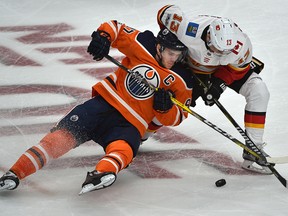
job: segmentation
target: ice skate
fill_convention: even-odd
[[[19,180],[18,178],[13,172],[9,171],[5,173],[0,179],[0,191],[5,190],[13,190],[17,188],[19,184]]]
[[[79,194],[80,195],[81,195],[88,192],[105,188],[110,186],[115,182],[116,178],[116,174],[112,172],[109,172],[99,173],[96,171],[91,171],[93,172],[88,172],[87,175],[85,182],[82,185],[82,189]]]
[[[243,150],[243,152],[242,156],[244,160],[242,164],[242,168],[243,168],[250,171],[257,172],[263,174],[272,174],[271,170],[267,167],[267,162],[260,160],[253,155],[248,152],[249,151]],[[262,153],[264,157],[270,157],[263,149],[263,148],[266,144],[265,143],[261,145],[257,145],[257,146]],[[276,164],[272,164],[273,166]]]

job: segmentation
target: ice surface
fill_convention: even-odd
[[[114,65],[106,61],[95,63],[86,53],[90,35],[102,22],[115,19],[140,30],[150,29],[156,34],[158,30],[156,19],[157,10],[166,4],[178,4],[186,13],[207,14],[231,17],[251,38],[254,48],[254,55],[265,63],[265,68],[261,75],[266,82],[271,94],[271,98],[267,115],[265,139],[268,143],[267,150],[272,156],[283,156],[288,154],[288,149],[286,137],[288,130],[287,119],[288,97],[288,64],[286,58],[288,30],[287,19],[288,2],[277,0],[232,1],[226,0],[180,1],[140,1],[132,0],[112,1],[86,0],[82,1],[72,0],[49,1],[45,0],[12,0],[0,0],[0,168],[1,174],[8,169],[26,149],[38,143],[51,126],[75,105],[90,97],[91,86],[113,70]],[[120,173],[114,185],[104,190],[95,191],[83,196],[78,196],[87,171],[91,171],[103,153],[102,149],[96,144],[90,142],[70,152],[63,157],[51,162],[47,167],[22,181],[18,189],[14,191],[0,193],[0,215],[59,216],[85,215],[150,216],[227,216],[259,216],[288,216],[288,192],[274,176],[254,175],[240,168],[242,149],[191,116],[181,126],[160,131],[157,135],[142,145],[138,156],[130,167]],[[200,103],[194,110],[242,141],[242,138],[216,107],[206,107]],[[228,89],[221,98],[221,102],[242,127],[245,100]],[[284,177],[288,178],[288,164],[275,166]],[[220,188],[215,187],[215,182],[224,177],[228,183]],[[118,51],[112,50],[111,55],[119,57]]]

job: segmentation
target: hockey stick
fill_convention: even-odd
[[[254,142],[250,139],[246,133],[239,125],[229,113],[219,101],[220,100],[218,100],[214,98],[215,99],[213,99],[215,103],[222,112],[230,122],[231,122],[238,132],[239,132],[246,142],[248,142],[248,145],[252,146],[252,150],[257,153],[257,154],[261,156],[262,154],[258,147],[254,144]],[[196,78],[199,83],[203,86],[205,92],[206,91],[208,90],[208,88],[205,84],[196,74],[192,72],[193,77]]]
[[[187,111],[187,112],[195,117],[210,127],[215,130],[222,135],[229,139],[236,144],[246,150],[251,154],[258,158],[268,162],[268,163],[272,163],[283,164],[288,162],[288,156],[278,157],[268,157],[266,158],[263,156],[258,155],[258,154],[249,148],[244,144],[240,141],[235,138],[234,137],[215,125],[200,115],[175,99],[176,98],[171,98],[174,104],[178,105],[178,106]]]
[[[274,160],[269,160],[269,157],[265,158],[260,150],[259,149],[255,144],[249,137],[246,133],[238,124],[234,119],[224,107],[218,100],[214,98],[214,102],[226,117],[233,125],[236,129],[241,135],[244,139],[251,147],[252,145],[252,150],[260,157],[256,157],[263,160],[264,157],[264,162],[268,162],[267,166],[271,171],[283,185],[284,186],[287,188],[287,180],[281,176],[271,163],[275,163],[275,162],[280,161],[282,162],[288,158],[286,157],[282,157],[282,159],[277,159],[273,162],[272,161]],[[205,84],[198,76],[193,73],[192,72],[193,75],[203,87],[203,88],[207,90],[208,88]],[[245,147],[244,149],[247,151]],[[249,153],[251,152],[249,151],[248,151]]]
[[[133,71],[129,69],[122,64],[114,58],[109,55],[105,55],[105,59],[106,58],[120,68],[124,70],[130,74],[134,75],[138,79],[140,79],[138,80],[151,88],[151,89],[155,90],[157,89],[154,85],[150,83],[144,78],[137,77],[139,76]]]
[[[171,98],[172,102],[177,105],[188,112],[188,113],[192,115],[210,127],[211,127],[215,130],[220,133],[227,138],[231,140],[239,146],[246,150],[247,151],[251,154],[258,158],[268,162],[271,163],[287,163],[288,161],[288,156],[280,157],[266,158],[258,154],[249,148],[244,144],[240,141],[235,138],[212,123],[192,110],[188,107],[183,104],[176,99],[172,97]],[[108,55],[104,57],[106,58],[117,66],[129,73],[133,74],[136,73],[132,71],[123,65],[118,61],[114,58],[109,55]],[[151,89],[156,89],[156,87],[149,83],[146,79],[139,80],[146,83],[145,84],[150,86]]]
[[[263,159],[266,163],[267,161],[265,157],[258,154],[249,148],[244,144],[235,138],[212,123],[210,122],[206,119],[190,109],[190,108],[186,106],[176,99],[177,98],[171,97],[172,102],[186,111],[198,119],[203,122],[207,125],[215,130],[220,133],[227,138],[231,140],[238,145],[249,152],[249,153],[253,155],[259,159]],[[132,71],[123,65],[118,61],[114,58],[109,55],[106,56],[106,58],[113,63],[122,69],[131,74],[132,74],[136,73]],[[156,89],[156,87],[149,83],[146,79],[142,79],[141,81],[145,82],[145,84],[149,85],[151,89]]]
[[[261,154],[258,154],[249,148],[241,142],[213,124],[206,119],[190,109],[190,108],[186,106],[173,97],[171,95],[171,99],[173,103],[174,103],[204,123],[221,134],[235,143],[259,159],[269,163],[267,166],[282,184],[283,186],[287,188],[287,180],[281,176],[278,172],[267,160],[263,155],[258,148],[257,148],[260,153]],[[108,55],[104,56],[110,61],[122,69],[129,73],[134,74],[134,72],[130,70],[115,59],[112,57]],[[149,83],[146,79],[142,79],[142,80],[145,84],[149,85],[151,89],[157,89],[156,87]]]

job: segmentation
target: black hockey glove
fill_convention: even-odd
[[[166,89],[160,88],[159,89],[155,91],[154,95],[153,108],[158,112],[164,113],[169,111],[173,106],[174,105],[170,98],[170,96],[173,94],[169,91],[164,90]]]
[[[221,94],[223,93],[226,88],[226,83],[222,80],[218,78],[213,78],[212,83],[212,84],[206,93],[204,94],[203,99],[205,102],[205,104],[211,106],[215,104],[214,99],[219,99]]]
[[[99,61],[103,59],[106,55],[108,55],[110,49],[110,45],[111,43],[109,39],[110,39],[110,35],[107,33],[103,31],[94,31],[91,36],[92,38],[92,40],[89,45],[87,51],[90,55],[92,55],[94,60]]]

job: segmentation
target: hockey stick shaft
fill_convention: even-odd
[[[241,135],[248,144],[250,146],[252,146],[252,150],[256,153],[263,159],[263,155],[259,148],[255,145],[255,144],[249,137],[246,133],[239,125],[229,113],[219,101],[220,100],[218,100],[214,98],[214,101],[215,103],[228,120],[231,122],[236,129]],[[194,78],[196,78],[200,84],[200,86],[201,84],[206,92],[208,90],[208,88],[205,84],[196,74],[192,73]]]
[[[177,100],[175,98],[171,98],[172,102],[177,105],[186,111],[190,114],[197,118],[197,119],[201,121],[219,133],[229,139],[236,144],[246,150],[257,158],[265,160],[265,156],[264,158],[259,155],[253,151],[240,141],[235,138],[234,137],[212,123],[205,118],[200,115],[188,107],[181,103]]]
[[[255,152],[259,157],[256,158],[260,158],[266,162],[267,162],[267,160],[263,155],[262,153],[252,140],[250,139],[246,133],[238,124],[234,119],[224,107],[218,100],[214,98],[214,102],[226,117],[233,125],[236,129],[241,135],[244,139],[252,148],[253,152]],[[281,182],[283,186],[287,188],[287,180],[281,176],[275,168],[268,162],[269,163],[267,166],[280,182]],[[198,76],[193,73],[193,75],[203,87],[203,88],[207,90],[208,88],[205,84]],[[252,152],[250,151],[248,151],[247,148],[243,148],[250,153]],[[254,154],[253,154],[254,156],[256,155]]]
[[[120,68],[131,74],[133,74],[135,73],[126,67],[124,65],[114,58],[107,54],[106,56],[105,54],[105,58],[106,58]],[[158,89],[155,86],[150,83],[145,79],[140,80],[143,82],[152,89],[154,90]]]
[[[233,142],[247,151],[251,154],[260,159],[262,159],[263,157],[260,156],[249,148],[243,143],[235,138],[231,135],[226,132],[200,115],[195,112],[183,104],[181,103],[176,99],[172,97],[171,99],[173,102],[173,103],[177,105],[188,112],[188,113],[192,115],[210,127],[215,130],[222,135],[229,139]],[[264,161],[266,159],[268,163],[274,163],[281,164],[288,163],[288,156],[284,156],[282,157],[273,157],[265,158],[264,157]]]
[[[177,98],[171,97],[172,102],[198,119],[221,134],[235,143],[241,147],[246,150],[251,154],[260,159],[265,160],[265,156],[264,158],[259,155],[249,148],[244,144],[229,134],[218,127],[214,124],[210,122],[206,119],[190,109],[190,108],[186,106],[176,99]],[[106,56],[106,58],[113,63],[118,66],[122,69],[129,73],[133,73],[133,71],[132,71],[126,67],[114,58],[109,55]],[[146,81],[150,86],[152,89],[156,89],[156,87],[149,83]]]
[[[258,158],[263,160],[267,162],[266,158],[261,154],[261,156],[250,149],[245,145],[238,140],[233,137],[207,120],[206,119],[190,109],[190,108],[186,106],[173,97],[171,95],[171,99],[173,103],[174,103],[201,121],[221,134],[235,143],[239,146],[243,148],[251,154]],[[282,184],[283,186],[287,188],[287,180],[281,176],[275,168],[270,164],[267,165],[271,171],[277,178]],[[134,73],[115,59],[112,57],[108,55],[104,56],[113,63],[118,66],[122,69],[129,73]],[[149,84],[150,88],[154,89],[154,90],[158,88],[156,88],[146,80],[142,80],[147,82],[145,82],[145,83]],[[239,128],[242,130],[240,127]]]
[[[178,101],[175,98],[171,97],[171,100],[176,104],[181,107],[189,113],[198,119],[203,122],[207,125],[221,134],[232,141],[236,144],[241,147],[247,151],[251,154],[258,158],[266,161],[267,162],[266,158],[262,155],[259,155],[253,151],[241,142],[224,131],[198,114],[186,106],[182,104]],[[269,163],[267,166],[276,177],[281,183],[283,186],[287,188],[287,180]]]

